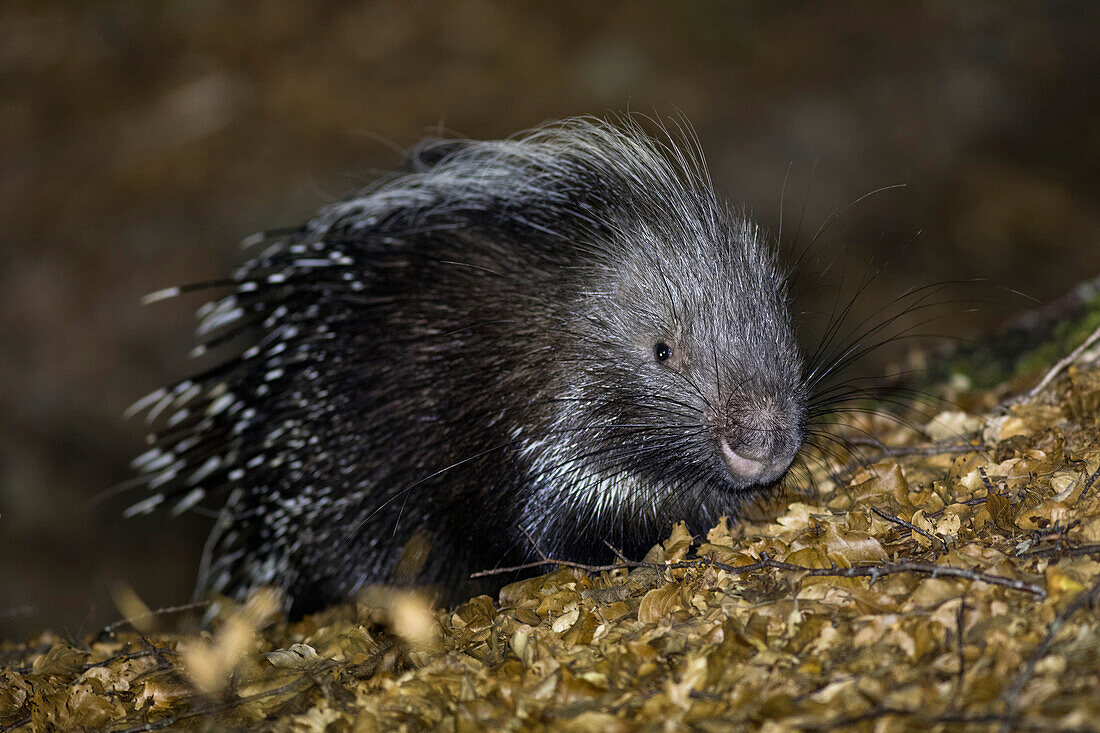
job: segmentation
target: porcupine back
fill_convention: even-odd
[[[631,121],[612,123],[587,118],[564,121],[504,141],[427,141],[412,152],[404,171],[322,211],[301,228],[262,237],[265,249],[224,284],[233,292],[201,309],[199,333],[209,349],[244,333],[255,343],[217,368],[149,396],[134,406],[159,427],[153,447],[134,462],[155,493],[130,511],[147,512],[166,502],[178,513],[203,502],[221,511],[204,557],[199,588],[241,595],[262,584],[281,587],[293,613],[322,607],[371,582],[438,583],[452,599],[470,591],[469,572],[523,562],[537,551],[584,562],[607,558],[606,540],[629,553],[641,553],[680,519],[701,530],[783,475],[803,439],[807,397],[781,275],[773,249],[755,225],[717,200],[696,149],[649,137]]]

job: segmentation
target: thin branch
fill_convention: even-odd
[[[92,662],[86,663],[81,666],[81,671],[85,671],[98,667],[106,667],[115,662],[132,660],[143,658],[149,656],[179,656],[178,652],[174,650],[165,648],[156,648],[156,655],[149,649],[143,649],[139,651],[120,653],[97,662]],[[10,670],[23,675],[29,674],[33,672],[33,665],[29,664],[12,668]]]
[[[1100,476],[1100,466],[1098,466],[1096,470],[1090,475],[1083,489],[1079,499],[1084,498],[1089,491]]]
[[[100,630],[98,638],[102,639],[111,634],[117,629],[122,626],[131,625],[135,622],[155,618],[159,616],[183,612],[205,608],[210,605],[210,601],[204,601],[168,607],[159,608],[136,616],[124,618],[107,625]]]
[[[929,575],[933,577],[953,577],[982,582],[1032,594],[1042,598],[1046,596],[1045,589],[1035,584],[1006,577],[953,566],[942,566],[931,563],[912,561],[903,561],[872,566],[861,566],[844,569],[838,568],[808,568],[774,560],[762,554],[765,559],[760,562],[763,566],[792,571],[805,572],[809,575],[819,577],[867,577],[874,581],[881,577],[904,572],[912,572]]]
[[[1045,636],[1028,657],[1023,668],[1012,682],[1003,692],[1001,697],[1010,716],[1014,715],[1019,702],[1019,696],[1031,677],[1039,661],[1047,655],[1057,635],[1068,620],[1078,611],[1087,606],[1096,604],[1100,599],[1100,579],[1098,579],[1091,588],[1078,594],[1051,623]]]
[[[945,554],[949,551],[946,540],[922,529],[913,524],[894,515],[888,513],[875,507],[870,507],[874,513],[882,518],[906,528],[923,536],[931,541],[940,543]]]
[[[118,733],[139,733],[177,726],[181,721],[196,717],[211,715],[233,709],[257,700],[282,695],[294,691],[300,687],[304,690],[320,684],[319,675],[330,670],[349,670],[358,674],[376,664],[394,647],[395,643],[391,638],[373,651],[368,659],[355,665],[349,666],[333,660],[326,660],[312,669],[284,685],[247,696],[224,701],[161,720],[125,729]]]
[[[327,664],[312,670],[313,674],[303,674],[290,682],[277,688],[267,690],[244,697],[237,698],[197,709],[172,717],[122,730],[117,733],[141,733],[145,731],[161,730],[167,728],[177,726],[181,721],[196,717],[211,715],[235,708],[257,700],[280,695],[294,690],[299,687],[305,688],[317,684],[316,673],[329,670],[339,665],[331,661]]]
[[[519,565],[479,571],[469,575],[471,579],[491,576],[550,566],[574,568],[592,574],[620,569],[647,566],[641,563],[627,562],[618,562],[608,565],[591,565],[569,561],[549,558],[543,560],[535,561]]]
[[[968,729],[984,724],[1001,723],[1011,730],[1030,731],[1039,731],[1045,733],[1094,733],[1095,728],[1065,727],[1048,720],[1029,721],[1021,719],[1015,715],[991,713],[980,714],[970,714],[958,712],[947,712],[936,714],[930,714],[923,710],[918,711],[880,706],[856,715],[838,718],[821,722],[814,721],[794,724],[801,730],[814,731],[830,731],[849,728],[858,724],[873,721],[890,716],[906,717],[916,728],[932,728],[946,724],[964,725]]]
[[[959,597],[959,606],[956,613],[957,652],[959,667],[956,679],[956,690],[955,694],[956,698],[960,697],[963,691],[963,687],[966,669],[964,649],[965,633],[965,621],[966,597],[965,593]]]
[[[10,731],[14,731],[25,726],[30,724],[32,720],[31,716],[27,714],[27,716],[14,722],[7,726],[0,728],[0,733],[7,733]]]
[[[761,553],[761,560],[750,565],[735,566],[706,558],[662,564],[629,561],[605,565],[593,565],[549,558],[545,560],[514,566],[481,571],[470,574],[470,578],[479,578],[548,566],[568,567],[581,570],[590,574],[627,568],[650,568],[656,570],[714,568],[739,575],[767,568],[804,573],[813,577],[870,578],[872,582],[889,575],[910,572],[929,575],[933,577],[953,577],[986,583],[1029,593],[1045,599],[1046,593],[1042,586],[1002,576],[951,566],[942,566],[932,563],[913,561],[903,561],[870,566],[814,568],[797,565],[773,559],[766,553]]]
[[[1086,338],[1087,339],[1066,357],[1055,364],[1032,390],[1028,394],[1028,398],[1034,398],[1044,389],[1049,385],[1052,380],[1066,368],[1075,362],[1081,355],[1085,351],[1100,339],[1100,326]]]
[[[602,542],[613,552],[620,562],[625,563],[630,562],[619,549],[606,540]]]
[[[531,534],[524,528],[520,526],[520,530],[525,536],[540,558],[544,561],[548,559],[548,557],[545,553],[539,546]]]
[[[884,458],[889,458],[919,456],[924,457],[944,454],[965,453],[982,450],[982,446],[970,444],[951,444],[943,446],[934,445],[889,447],[878,445],[871,441],[865,441],[850,440],[849,443],[864,445],[874,445],[880,449],[880,453],[872,457],[864,457],[850,462],[843,467],[829,474],[828,478],[837,483],[853,474],[858,469],[875,463]]]
[[[1072,546],[1068,546],[1061,541],[1056,544],[1032,549],[1016,554],[1015,557],[1028,557],[1050,555],[1057,555],[1060,557],[1070,557],[1089,554],[1100,553],[1100,544],[1088,544]]]

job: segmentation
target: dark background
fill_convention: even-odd
[[[847,211],[817,250],[834,272],[859,273],[893,257],[865,302],[887,302],[912,284],[978,276],[1046,302],[1100,271],[1097,212],[1099,3],[813,3],[483,2],[260,3],[261,2],[6,2],[0,5],[0,639],[48,628],[75,635],[117,616],[111,589],[125,583],[153,606],[187,601],[207,520],[200,517],[119,519],[120,510],[139,496],[93,500],[127,475],[127,462],[141,449],[142,427],[119,416],[130,401],[189,372],[190,312],[202,298],[139,307],[143,293],[224,274],[242,257],[234,243],[255,230],[294,223],[399,160],[397,149],[441,128],[474,137],[500,137],[550,118],[625,109],[692,120],[722,194],[747,205],[774,231],[787,171],[785,239],[805,206],[802,242],[832,210],[881,185],[907,184]],[[960,335],[989,332],[1031,303],[994,286],[975,319],[950,318],[942,330]]]

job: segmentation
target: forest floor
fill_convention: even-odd
[[[71,729],[130,731],[166,729],[379,730],[834,730],[1100,730],[1100,349],[1093,346],[1056,365],[1037,387],[1010,397],[1012,387],[979,390],[956,384],[970,411],[942,410],[928,419],[893,422],[878,416],[853,417],[850,450],[811,464],[817,485],[752,519],[718,526],[696,538],[680,526],[640,562],[621,558],[606,567],[585,567],[545,557],[548,574],[506,586],[496,598],[478,596],[452,609],[435,608],[417,592],[374,588],[358,600],[289,624],[277,616],[275,594],[261,593],[242,606],[223,601],[204,631],[159,631],[174,612],[147,612],[136,598],[119,598],[127,619],[88,639],[64,639],[48,631],[25,643],[0,646],[0,731]]]

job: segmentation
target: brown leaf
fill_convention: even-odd
[[[31,692],[31,688],[20,675],[13,671],[7,670],[0,670],[0,719],[15,716],[20,712],[27,701]]]
[[[824,536],[827,558],[842,568],[849,568],[867,562],[884,562],[888,556],[878,539],[865,532],[852,531],[833,525],[828,525]]]
[[[55,676],[65,678],[74,677],[81,673],[88,654],[65,643],[56,643],[46,653],[36,658],[33,664],[33,674]]]
[[[690,548],[693,541],[693,537],[688,531],[684,522],[677,522],[673,527],[671,535],[662,545],[664,551],[665,557],[668,562],[676,562],[682,560],[686,555]]]
[[[661,587],[651,590],[642,598],[638,611],[638,620],[643,623],[656,623],[670,613],[683,607],[680,601],[680,585],[676,583],[669,583]]]

